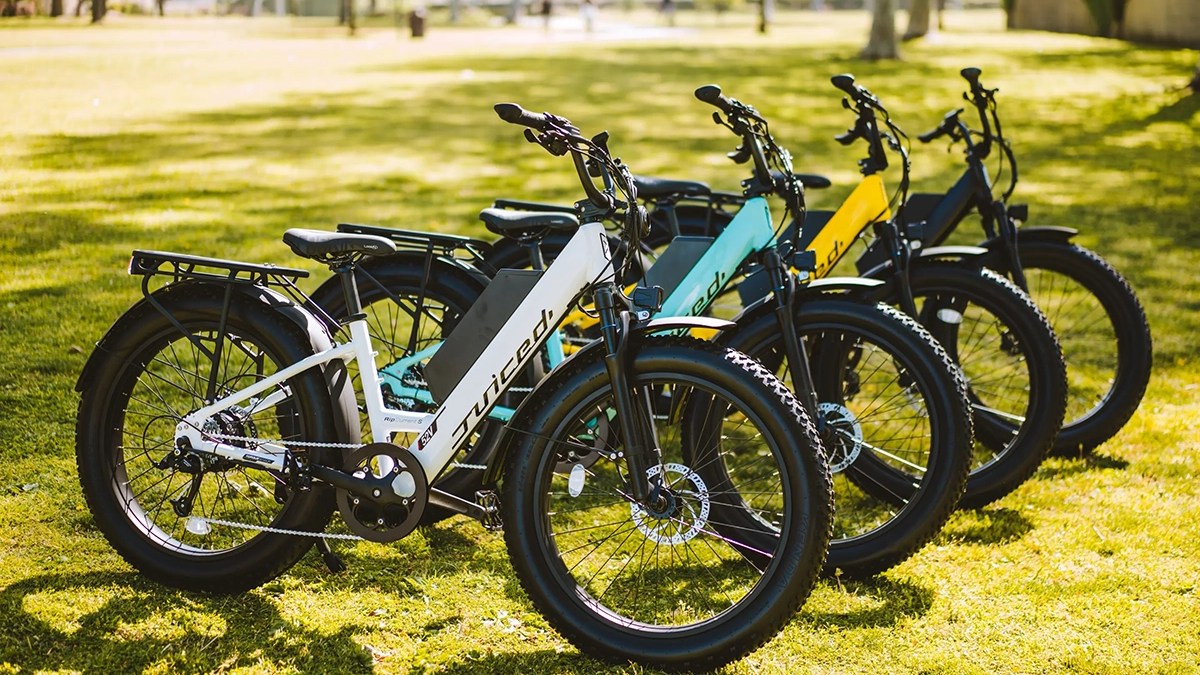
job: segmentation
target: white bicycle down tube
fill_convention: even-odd
[[[483,419],[522,368],[536,355],[539,346],[562,319],[577,296],[595,282],[613,278],[607,235],[601,223],[590,223],[581,226],[478,358],[471,366],[409,449],[420,461],[430,480],[444,468],[463,441]]]

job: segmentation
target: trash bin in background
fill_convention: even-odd
[[[408,18],[411,32],[411,37],[416,38],[420,38],[425,35],[426,14],[424,8],[416,8],[409,12]]]

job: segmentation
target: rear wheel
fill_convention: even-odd
[[[315,539],[233,527],[216,521],[317,533],[323,531],[333,511],[333,495],[329,489],[294,490],[278,472],[235,464],[229,460],[175,446],[176,426],[189,413],[222,396],[246,387],[313,353],[307,341],[279,313],[234,298],[225,332],[220,332],[222,296],[186,286],[156,296],[188,334],[144,302],[129,311],[102,344],[103,352],[82,392],[76,434],[78,472],[87,502],[106,538],[129,563],[150,578],[177,588],[232,594],[260,585],[288,569],[306,552]],[[271,392],[214,417],[204,430],[232,444],[254,449],[254,438],[281,442],[303,461],[337,464],[337,450],[301,442],[337,441],[328,389],[319,370],[310,368],[272,391],[288,394],[278,405],[259,405]]]
[[[785,386],[744,355],[707,343],[677,338],[647,339],[632,364],[631,385],[653,413],[653,429],[662,455],[639,480],[659,484],[655,497],[642,504],[631,497],[621,433],[609,431],[592,462],[574,461],[575,453],[593,453],[602,421],[617,430],[610,380],[599,353],[576,359],[552,375],[518,428],[503,483],[505,535],[511,559],[526,592],[552,625],[584,653],[613,662],[633,661],[671,670],[705,670],[721,666],[757,648],[780,630],[811,591],[825,554],[831,508],[828,476],[813,428]]]

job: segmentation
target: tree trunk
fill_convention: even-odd
[[[509,25],[517,24],[522,5],[521,0],[512,0],[508,8],[505,19],[505,23]]]
[[[460,19],[460,0],[449,0],[448,4],[449,12],[449,22],[456,25]]]
[[[930,29],[931,7],[931,0],[911,0],[910,5],[907,29],[902,39],[906,41],[922,37],[929,33]]]
[[[91,23],[93,24],[100,23],[106,15],[106,0],[92,0],[92,16]]]
[[[761,6],[759,29],[760,33],[766,34],[771,23],[774,17],[774,0],[760,0]]]
[[[155,1],[157,12],[160,17],[165,16],[165,4],[166,0],[157,0]]]
[[[872,25],[868,43],[861,53],[859,57],[871,60],[888,59],[899,59],[899,51],[897,45],[894,14],[895,0],[875,0]]]
[[[64,12],[64,5],[63,0],[51,0],[49,15],[52,17],[56,17],[61,16]]]

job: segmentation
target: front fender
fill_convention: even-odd
[[[1069,243],[1072,238],[1078,234],[1078,230],[1074,228],[1058,226],[1036,226],[1030,227],[1022,226],[1017,231],[1018,242],[1022,241],[1039,242]],[[980,244],[981,247],[990,249],[1002,245],[1001,238],[997,236]]]
[[[843,295],[855,300],[864,300],[879,294],[878,289],[887,284],[883,280],[860,277],[825,277],[797,287],[795,301],[800,302],[820,296],[833,295]],[[767,295],[757,300],[742,310],[733,320],[736,327],[744,326],[757,320],[765,314],[775,311],[773,296]],[[727,340],[731,332],[726,328],[714,339],[719,342]]]
[[[910,263],[914,268],[920,265],[935,262],[969,262],[975,265],[985,265],[988,257],[992,252],[987,248],[980,246],[955,245],[957,246],[937,246],[915,250]],[[863,276],[875,279],[887,279],[892,273],[892,260],[887,260],[863,272]]]

